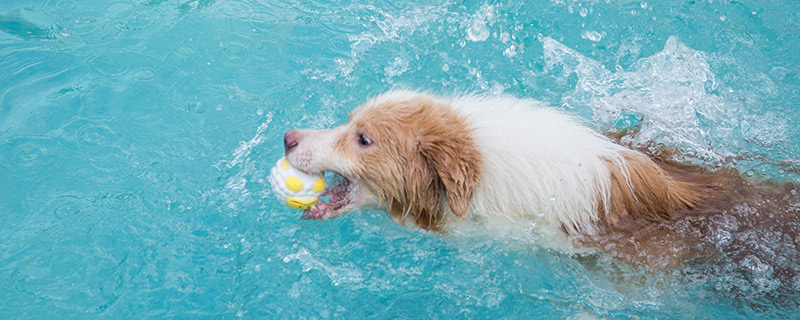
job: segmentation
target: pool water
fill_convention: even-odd
[[[400,227],[383,213],[366,211],[323,222],[301,220],[299,212],[279,206],[265,179],[282,149],[282,133],[293,127],[327,128],[345,122],[349,111],[369,96],[393,88],[417,88],[439,93],[470,92],[536,98],[584,119],[598,131],[630,131],[621,142],[640,149],[677,149],[673,159],[717,169],[735,168],[752,181],[800,183],[800,3],[793,1],[423,1],[362,3],[354,1],[165,0],[111,1],[47,0],[3,0],[0,7],[0,229],[0,319],[96,318],[436,318],[577,319],[610,318],[663,319],[800,318],[800,220],[788,218],[787,232],[751,226],[723,211],[707,239],[726,254],[709,263],[693,263],[667,270],[625,264],[601,253],[575,254],[543,245],[548,239],[525,228],[504,236],[476,230],[446,235]],[[785,211],[762,213],[756,204],[723,209],[751,215],[788,215],[800,212],[800,199],[793,188]]]

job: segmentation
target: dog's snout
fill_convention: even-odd
[[[284,139],[284,143],[285,151],[288,152],[297,147],[301,139],[301,138],[298,132],[293,130],[292,130],[285,132]]]

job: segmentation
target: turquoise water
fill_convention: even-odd
[[[798,232],[752,229],[724,214],[711,229],[708,242],[731,253],[712,262],[663,271],[625,265],[601,254],[582,256],[546,248],[535,234],[432,234],[395,225],[384,213],[361,212],[325,222],[300,220],[300,214],[279,206],[266,183],[266,173],[282,151],[282,132],[295,127],[327,128],[346,121],[347,112],[369,96],[394,87],[421,88],[441,93],[476,92],[537,98],[583,118],[601,131],[636,127],[622,142],[640,148],[677,148],[679,160],[716,168],[735,168],[751,179],[799,183],[800,151],[800,3],[793,1],[541,1],[529,4],[506,1],[382,1],[367,5],[354,1],[149,0],[143,1],[1,1],[0,7],[0,238],[0,319],[87,318],[574,318],[798,318],[800,283],[800,263]],[[758,252],[742,258],[735,253],[743,248]],[[763,214],[757,207],[737,208]],[[790,204],[800,207],[796,194]]]

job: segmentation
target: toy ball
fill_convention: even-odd
[[[305,173],[294,168],[285,158],[281,158],[271,170],[269,178],[268,178],[273,190],[283,204],[292,208],[304,210],[313,207],[318,201],[320,195],[325,187],[325,182],[322,176],[309,174]]]

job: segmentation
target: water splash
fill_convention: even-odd
[[[235,167],[240,167],[233,175],[228,178],[222,190],[222,197],[227,208],[232,209],[237,209],[241,204],[246,203],[251,195],[250,191],[247,187],[247,183],[254,177],[261,177],[257,179],[263,180],[264,175],[262,171],[269,170],[264,168],[256,165],[256,161],[249,158],[249,156],[254,149],[263,143],[266,137],[265,133],[271,122],[273,114],[268,113],[264,122],[258,127],[255,135],[249,141],[243,141],[233,153],[233,158],[229,161],[225,162],[225,168],[229,170]],[[262,190],[269,190],[269,188],[262,188]]]
[[[239,146],[233,153],[233,159],[226,163],[226,167],[231,168],[243,162],[251,152],[253,148],[263,143],[265,137],[264,133],[269,126],[272,120],[272,112],[266,115],[266,120],[257,128],[256,133],[253,138],[248,141],[243,141]]]
[[[376,28],[370,28],[357,34],[352,34],[347,36],[350,46],[350,58],[335,58],[335,72],[331,72],[307,70],[306,73],[312,73],[327,81],[333,81],[340,78],[350,82],[356,79],[352,74],[356,66],[371,49],[384,42],[400,42],[417,32],[427,30],[433,21],[438,19],[447,12],[444,8],[446,4],[436,6],[415,7],[398,13],[389,13],[373,6],[355,6],[349,10],[356,11],[367,11],[363,14],[370,23],[375,24]]]
[[[734,135],[741,127],[736,115],[747,114],[745,110],[739,105],[726,100],[714,93],[718,85],[705,53],[690,48],[674,36],[667,38],[663,51],[637,61],[628,72],[620,69],[612,72],[596,61],[583,55],[551,38],[542,37],[546,71],[555,72],[564,80],[573,75],[577,77],[575,89],[563,97],[562,101],[567,108],[590,110],[593,119],[607,126],[628,111],[643,116],[642,129],[636,134],[625,136],[622,142],[638,148],[648,148],[654,142],[680,149],[685,157],[711,163],[720,163],[740,146]],[[782,139],[786,128],[780,125],[747,122],[749,133],[768,132],[768,135],[757,134],[758,138],[772,141]]]
[[[331,265],[325,261],[322,261],[316,258],[305,248],[299,248],[297,252],[289,254],[283,257],[284,263],[289,263],[296,260],[300,263],[304,272],[307,272],[311,270],[318,270],[324,273],[331,281],[334,285],[347,284],[357,284],[364,281],[363,277],[360,271],[353,266],[347,263],[341,266]]]

